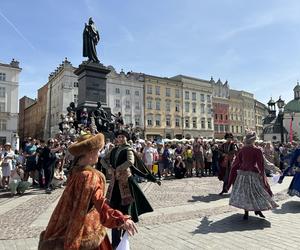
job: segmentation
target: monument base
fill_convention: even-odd
[[[107,106],[106,91],[106,84],[107,74],[111,71],[106,68],[103,64],[85,61],[73,72],[78,76],[78,104],[77,109],[82,110],[83,107],[87,107],[89,112],[97,107],[97,102],[101,102],[103,106]]]

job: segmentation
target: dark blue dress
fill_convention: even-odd
[[[283,173],[283,174],[280,179],[280,181],[281,183],[284,177],[284,176],[288,174],[294,166],[296,167],[294,176],[288,190],[288,194],[291,196],[296,196],[300,197],[300,148],[297,148],[294,152],[291,159],[290,164],[290,165]]]

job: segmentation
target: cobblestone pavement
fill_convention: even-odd
[[[139,223],[139,234],[135,237],[131,239],[132,249],[204,249],[201,242],[204,236],[207,245],[213,248],[218,246],[208,243],[209,236],[213,239],[220,239],[221,232],[214,232],[215,225],[223,225],[225,228],[235,223],[238,217],[234,215],[238,210],[228,206],[228,195],[222,196],[217,195],[221,189],[221,183],[214,177],[208,177],[204,178],[193,178],[177,180],[164,180],[161,187],[153,183],[142,183],[141,186],[154,209],[153,213],[143,215]],[[42,191],[32,189],[23,196],[10,198],[7,193],[0,193],[0,249],[37,249],[38,238],[39,234],[45,227],[54,207],[64,189],[57,189],[49,196]],[[278,189],[275,193],[275,197],[277,201],[283,201],[289,198],[286,194],[286,188],[290,179],[285,178],[286,185],[277,185],[273,188]],[[203,236],[202,229],[212,231]],[[275,214],[269,218],[276,221]],[[213,224],[219,220],[225,223]],[[253,224],[251,220],[257,220],[257,218],[252,218],[248,221]],[[242,232],[248,232],[247,226]],[[188,242],[194,238],[194,248],[193,243]],[[234,223],[230,222],[227,217],[231,218]],[[206,221],[214,221],[208,225]],[[248,231],[255,232],[255,228]],[[231,232],[227,232],[230,237]],[[292,218],[294,222],[296,218]]]
[[[139,233],[130,239],[131,249],[136,250],[140,249],[147,250],[154,249],[158,250],[191,249],[277,249],[300,249],[300,234],[299,236],[300,224],[299,216],[300,210],[300,201],[298,197],[282,202],[279,208],[273,211],[269,211],[265,212],[266,219],[262,219],[254,216],[254,214],[250,214],[248,222],[242,219],[243,214],[242,210],[210,216],[205,216],[198,218],[170,223],[165,224],[144,226],[139,228]]]

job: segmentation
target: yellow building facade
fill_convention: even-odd
[[[144,128],[145,138],[147,139],[170,138],[176,138],[180,139],[183,135],[182,120],[183,113],[182,106],[182,82],[177,80],[148,75],[144,75],[145,84],[144,87],[144,103],[145,107],[144,118],[145,124]]]

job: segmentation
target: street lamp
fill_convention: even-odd
[[[281,139],[281,143],[284,143],[284,139],[283,124],[284,114],[283,110],[284,104],[285,106],[284,100],[281,99],[281,96],[279,96],[279,98],[276,103],[277,103],[277,106],[279,110],[278,116],[280,123],[280,129]]]

